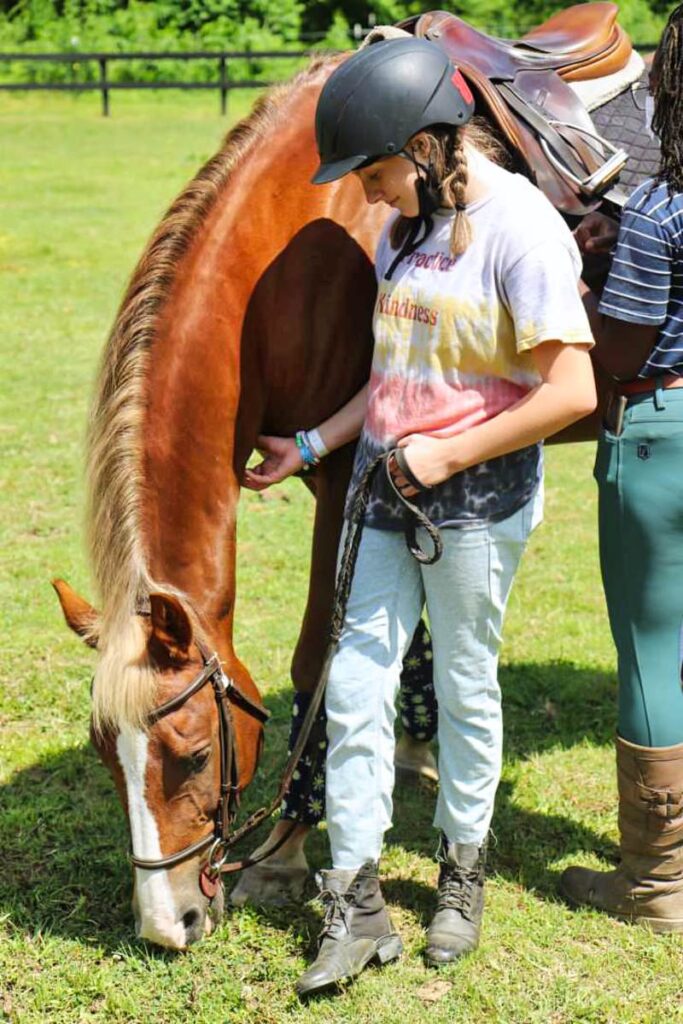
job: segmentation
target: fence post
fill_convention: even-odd
[[[107,61],[106,57],[100,57],[98,61],[100,69],[100,82],[102,98],[102,113],[104,117],[109,116],[109,93],[107,77]]]
[[[226,116],[227,110],[227,104],[229,87],[227,77],[227,63],[225,55],[221,55],[219,59],[219,72],[221,103],[221,114]]]

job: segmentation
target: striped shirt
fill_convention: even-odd
[[[625,205],[610,272],[599,307],[600,312],[617,320],[659,327],[655,346],[638,374],[642,378],[656,377],[665,373],[683,374],[683,193],[669,195],[666,183],[654,188],[651,178],[638,187]]]

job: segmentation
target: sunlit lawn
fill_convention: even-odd
[[[311,951],[319,912],[310,905],[279,912],[240,911],[228,916],[217,934],[185,955],[166,954],[135,942],[130,911],[125,824],[110,783],[87,743],[88,685],[93,658],[64,628],[48,580],[62,574],[86,595],[92,594],[82,547],[82,436],[94,367],[127,276],[147,236],[174,194],[216,147],[225,129],[215,95],[115,96],[110,120],[100,118],[97,97],[0,97],[0,592],[2,603],[0,718],[0,1019],[20,1022],[283,1022],[288,1021],[555,1024],[683,1021],[681,944],[589,913],[570,912],[556,897],[557,874],[571,861],[609,864],[616,854],[616,815],[613,771],[614,665],[598,577],[591,447],[549,451],[547,458],[547,516],[531,544],[510,605],[501,675],[506,703],[506,762],[497,808],[484,935],[480,950],[470,960],[440,975],[442,990],[424,988],[436,979],[421,962],[422,927],[429,918],[435,874],[430,800],[400,794],[383,868],[388,898],[408,951],[401,962],[381,972],[370,970],[344,995],[302,1007],[292,994],[292,984]],[[282,760],[289,709],[288,665],[305,593],[311,504],[296,481],[265,501],[247,495],[240,518],[238,647],[275,713],[256,801],[271,792]],[[326,863],[323,832],[311,846],[315,866]],[[247,95],[230,99],[234,116],[254,100]]]

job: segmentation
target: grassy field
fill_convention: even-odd
[[[430,915],[435,874],[429,800],[400,792],[383,868],[388,898],[408,951],[401,962],[381,972],[369,969],[345,994],[302,1007],[291,988],[312,950],[319,912],[312,903],[291,911],[246,910],[230,914],[213,937],[184,955],[172,955],[133,941],[126,826],[108,777],[87,744],[88,686],[93,657],[65,629],[48,580],[62,574],[83,593],[91,594],[82,546],[82,435],[94,366],[127,276],[146,238],[174,193],[216,147],[224,129],[215,97],[116,95],[112,119],[100,118],[95,97],[0,98],[0,523],[2,628],[0,634],[0,1021],[63,1024],[78,1022],[236,1024],[304,1021],[454,1024],[615,1024],[683,1021],[681,940],[655,937],[592,913],[571,912],[556,898],[557,875],[568,863],[609,864],[617,851],[612,739],[615,720],[614,662],[599,583],[590,446],[548,452],[546,524],[534,536],[509,609],[501,673],[506,713],[505,769],[497,804],[484,936],[480,950],[466,962],[437,976],[420,959],[423,927]],[[265,501],[247,494],[241,511],[237,649],[260,682],[274,717],[254,802],[270,792],[282,759],[289,708],[288,664],[305,592],[310,502],[295,481]],[[314,865],[327,862],[324,832],[311,844]]]

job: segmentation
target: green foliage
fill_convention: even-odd
[[[544,0],[527,0],[522,9],[508,0],[469,0],[468,4],[456,3],[451,9],[474,24],[487,29],[490,33],[506,36],[514,36],[538,24],[556,12],[571,5],[567,3],[548,2]],[[665,21],[665,12],[645,0],[619,0],[619,23],[630,33],[634,40],[641,42],[657,42]]]
[[[341,10],[337,9],[333,13],[333,17],[324,37],[319,44],[322,48],[328,48],[334,50],[343,50],[349,48],[351,27],[348,22],[347,18]]]
[[[0,51],[59,52],[208,49],[265,50],[295,48],[318,34],[319,45],[341,50],[353,45],[349,27],[369,23],[388,24],[439,6],[431,0],[16,0],[0,0]],[[515,36],[567,5],[543,0],[527,0],[522,10],[513,0],[470,0],[448,5],[450,10],[493,34]],[[157,64],[117,64],[110,72],[114,79],[153,81],[205,80],[216,75],[215,65],[164,61]],[[655,42],[659,36],[667,14],[668,0],[621,0],[620,21],[637,42]],[[0,67],[2,79],[17,81],[53,81],[92,80],[99,74],[96,65],[14,65]],[[236,63],[231,77],[270,80],[289,76],[296,66],[288,61],[253,61]]]
[[[21,0],[7,15],[0,14],[0,51],[53,52],[97,52],[203,50],[275,50],[300,48],[302,4],[297,0],[190,0],[188,4],[164,0],[158,3],[145,0]],[[186,62],[166,60],[162,62],[112,62],[108,70],[111,80],[168,81],[206,81],[217,77],[216,62]],[[100,74],[96,64],[17,64],[1,68],[2,77],[17,81],[59,81],[94,80]],[[287,60],[234,61],[229,68],[232,80],[253,79],[273,80],[290,76],[297,65]]]
[[[522,6],[513,0],[471,0],[441,5],[431,0],[342,0],[306,0],[303,19],[306,29],[325,31],[332,23],[336,14],[341,12],[350,25],[358,24],[366,25],[371,14],[378,24],[390,24],[406,17],[442,7],[493,34],[513,37],[534,26],[557,11],[570,6],[569,2],[549,2],[545,0],[526,0]],[[640,42],[653,42],[658,39],[670,7],[666,0],[619,0],[620,23]]]

